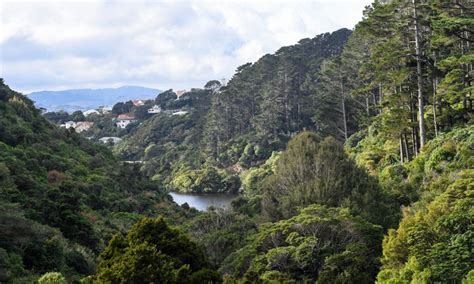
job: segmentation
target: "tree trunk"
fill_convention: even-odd
[[[412,0],[413,6],[413,10],[415,30],[415,47],[416,51],[417,71],[417,78],[418,108],[419,118],[418,116],[419,127],[420,149],[425,145],[426,135],[425,131],[424,114],[424,104],[422,88],[422,81],[421,58],[420,35],[418,20],[418,15],[416,3],[416,0]]]
[[[343,82],[341,76],[340,81],[341,98],[342,110],[343,118],[344,134],[345,142],[348,138],[347,125],[347,120],[345,102],[345,98]]]
[[[382,108],[383,92],[382,85],[383,84],[379,83],[379,95],[378,99],[379,109],[379,114],[383,113],[382,112]]]
[[[433,121],[434,125],[435,137],[439,136],[438,135],[437,116],[437,96],[436,98],[437,86],[438,82],[436,77],[433,81],[433,103],[432,107],[433,113]]]
[[[416,127],[412,127],[412,133],[413,147],[413,153],[416,155],[414,156],[418,156],[418,136],[417,129]]]
[[[369,95],[367,93],[365,97],[365,101],[367,116],[370,116],[369,100]]]
[[[404,154],[403,141],[403,137],[401,132],[400,134],[399,140],[400,146],[399,145],[400,149],[400,163],[403,164],[404,162]]]
[[[406,156],[406,161],[409,161],[410,160],[410,156],[408,150],[408,144],[406,134],[407,133],[403,132],[403,145]]]

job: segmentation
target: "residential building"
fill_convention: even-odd
[[[75,127],[74,127],[76,132],[78,133],[89,130],[94,124],[94,122],[84,121],[79,121],[81,122],[77,122]]]
[[[162,111],[161,107],[157,105],[154,105],[152,108],[148,109],[148,113],[150,114],[154,114],[161,113]]]
[[[177,100],[181,99],[179,98],[184,95],[187,91],[185,90],[178,90],[177,92],[176,90]]]
[[[131,123],[136,121],[135,117],[132,116],[127,114],[122,114],[118,116],[117,115],[116,122],[116,126],[121,128],[125,128]]]
[[[100,111],[98,112],[102,114],[107,114],[111,112],[112,111],[112,107],[106,106],[101,106],[96,110]]]
[[[84,116],[88,116],[94,114],[99,114],[99,111],[98,111],[94,109],[89,109],[91,110],[88,110],[84,112],[83,111]]]
[[[122,139],[118,137],[103,137],[99,139],[99,141],[105,144],[110,143],[116,144],[122,141]]]
[[[140,99],[136,99],[138,100],[132,100],[133,105],[136,106],[141,106],[145,105],[145,101]]]
[[[188,113],[188,111],[178,110],[180,111],[176,111],[171,114],[173,115],[184,115]]]
[[[63,124],[59,126],[62,127],[63,127],[67,129],[71,128],[75,128],[76,126],[76,122],[72,121],[68,121]]]

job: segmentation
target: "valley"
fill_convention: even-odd
[[[364,9],[362,18],[352,30],[344,28],[300,40],[238,67],[230,80],[209,79],[205,84],[185,90],[148,90],[145,96],[116,100],[107,108],[90,105],[91,110],[39,108],[43,104],[10,88],[6,79],[0,80],[0,283],[361,283],[474,283],[474,161],[473,50],[474,10],[460,1],[432,1],[376,1]]]

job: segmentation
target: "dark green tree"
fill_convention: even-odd
[[[94,282],[101,283],[105,282],[118,283],[198,283],[219,282],[221,277],[218,273],[211,269],[204,253],[197,245],[189,240],[182,232],[168,226],[162,218],[153,219],[149,218],[144,218],[129,231],[126,237],[119,235],[114,236],[107,247],[100,255],[100,260]]]
[[[390,202],[390,198],[382,192],[376,181],[360,168],[348,157],[340,143],[335,139],[330,137],[323,140],[317,135],[311,132],[302,132],[290,140],[287,148],[279,158],[275,174],[267,178],[264,188],[263,210],[271,220],[287,218],[296,214],[298,209],[316,203],[334,207],[348,207],[355,215],[361,215],[372,222],[388,226],[393,223],[397,215],[397,205]]]

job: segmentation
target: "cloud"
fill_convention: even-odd
[[[103,87],[135,84],[163,88],[181,88],[200,87],[210,79],[230,78],[237,67],[247,62],[256,60],[266,53],[272,53],[282,46],[293,44],[301,39],[345,27],[352,28],[361,17],[363,8],[369,1],[348,0],[344,1],[218,1],[110,1],[31,1],[27,2],[6,0],[0,2],[0,74],[11,87],[23,91],[85,87]]]

